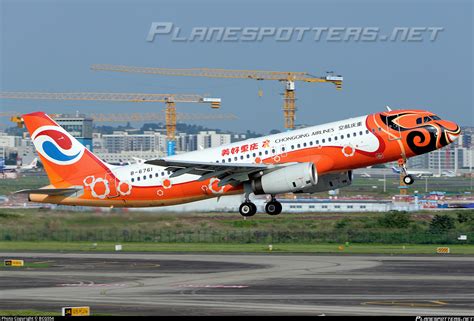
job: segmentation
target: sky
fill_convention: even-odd
[[[274,129],[283,130],[282,94],[285,85],[276,81],[258,81],[242,79],[217,79],[90,71],[91,64],[114,64],[149,67],[182,68],[206,67],[211,68],[301,71],[323,77],[328,70],[344,76],[343,90],[337,92],[332,84],[296,83],[297,108],[296,123],[310,125],[323,123],[385,110],[386,104],[395,109],[412,108],[429,110],[461,125],[474,126],[473,83],[473,1],[406,0],[394,1],[328,1],[164,1],[18,0],[0,0],[1,26],[0,91],[183,93],[208,94],[222,99],[221,112],[237,114],[239,120],[197,122],[208,127],[239,131],[250,130],[265,134]],[[380,33],[389,34],[396,27],[443,27],[434,42],[425,35],[422,41],[330,41],[324,36],[316,42],[311,35],[300,40],[277,41],[275,37],[268,37],[260,41],[173,41],[172,35],[159,35],[151,42],[146,40],[153,22],[170,22],[181,29],[181,36],[188,36],[194,27],[307,27],[348,28],[353,27],[378,28]],[[117,113],[163,111],[163,104],[27,101],[0,100],[0,111],[30,112],[39,110],[52,113],[83,112]],[[178,112],[210,114],[214,111],[204,104],[178,104]],[[8,119],[2,118],[0,123],[8,124]],[[263,96],[259,98],[258,90],[263,90]]]

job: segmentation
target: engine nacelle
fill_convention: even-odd
[[[254,194],[276,194],[301,191],[314,185],[317,184],[318,180],[317,173],[314,164],[308,162],[306,163],[301,163],[287,166],[263,175],[257,178],[252,181],[252,187]]]
[[[313,193],[322,192],[326,191],[333,190],[351,185],[352,181],[352,171],[348,171],[344,172],[327,174],[319,176],[317,184],[315,185],[304,188],[301,192],[304,193]]]

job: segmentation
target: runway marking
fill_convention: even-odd
[[[192,288],[239,288],[237,289],[243,288],[247,288],[250,286],[244,285],[194,285],[190,284],[188,285],[177,285],[177,287]]]
[[[360,304],[362,305],[387,305],[394,306],[415,307],[439,307],[444,305],[448,305],[448,303],[440,301],[434,300],[436,301],[427,301],[430,303],[416,302],[394,301],[374,301],[364,302]]]
[[[63,287],[123,287],[128,285],[122,283],[108,284],[105,283],[101,284],[102,283],[97,284],[93,282],[89,283],[79,282],[81,283],[71,283],[59,284],[56,286]]]

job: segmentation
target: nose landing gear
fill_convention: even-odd
[[[406,166],[406,162],[404,158],[402,158],[398,160],[398,164],[401,169],[402,173],[401,175],[403,175],[402,180],[405,185],[409,185],[413,184],[415,180],[414,179],[412,175],[408,174]]]

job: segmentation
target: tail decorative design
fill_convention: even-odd
[[[109,172],[109,167],[88,150],[84,146],[43,112],[36,112],[24,115],[22,117],[31,136],[34,145],[40,157],[51,184],[58,188],[82,185],[84,177],[92,175],[103,176]]]

